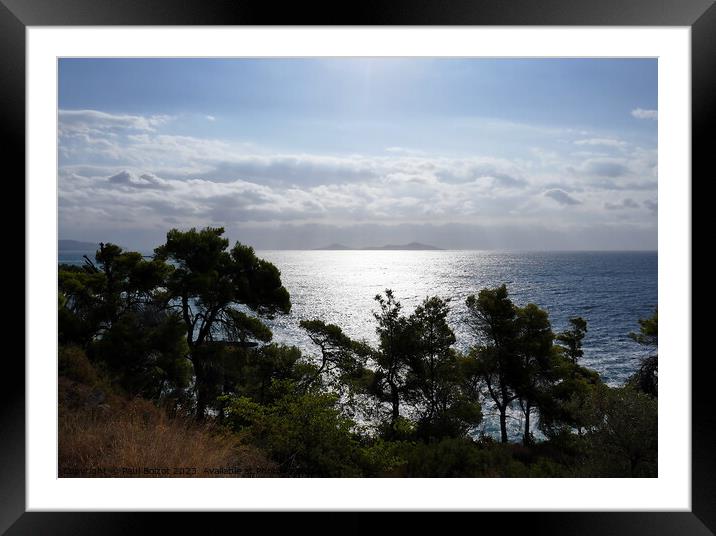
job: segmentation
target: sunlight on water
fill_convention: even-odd
[[[338,325],[351,337],[377,343],[373,313],[376,309],[375,295],[388,288],[392,289],[407,315],[426,297],[436,295],[451,301],[450,323],[456,333],[458,349],[465,350],[474,342],[463,321],[466,312],[465,298],[485,287],[507,284],[512,300],[520,306],[532,301],[549,312],[555,333],[566,328],[570,316],[581,316],[589,322],[583,363],[599,372],[605,381],[613,385],[621,383],[632,373],[645,351],[628,337],[629,332],[638,330],[638,319],[649,316],[657,305],[657,252],[506,252],[484,251],[257,251],[258,256],[273,262],[281,271],[282,280],[291,295],[292,309],[290,315],[280,315],[266,322],[273,328],[275,341],[299,346],[303,350],[314,353],[316,349],[298,326],[300,320],[318,318]],[[59,262],[82,264],[82,252],[61,252]]]
[[[351,337],[376,343],[375,324],[372,314],[376,309],[375,295],[391,288],[408,315],[427,296],[437,295],[451,301],[450,320],[457,337],[457,348],[465,350],[472,342],[471,335],[463,324],[466,297],[482,288],[506,283],[512,299],[519,305],[532,302],[548,310],[555,332],[564,329],[570,316],[583,316],[589,323],[583,363],[599,371],[607,383],[620,384],[634,369],[644,351],[628,337],[628,332],[638,330],[637,320],[650,314],[657,303],[657,252],[539,252],[515,253],[484,251],[257,251],[258,255],[276,264],[281,271],[284,284],[291,294],[292,312],[269,321],[277,341],[294,344],[313,353],[315,349],[297,325],[300,320],[317,318],[339,325]]]

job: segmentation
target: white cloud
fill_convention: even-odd
[[[120,114],[111,114],[94,110],[59,110],[59,120],[60,132],[64,134],[98,132],[117,129],[125,130],[154,131],[161,125],[171,120],[173,116],[163,115],[153,115],[147,116]]]
[[[648,199],[643,202],[644,206],[649,210],[655,214],[658,210],[658,204],[655,200]]]
[[[624,147],[628,144],[623,141],[617,139],[609,138],[588,138],[574,141],[574,144],[578,145],[616,147],[614,148]]]
[[[639,204],[631,198],[626,198],[617,203],[606,202],[604,205],[607,210],[616,210],[635,209],[639,208]]]
[[[605,203],[613,202],[609,192],[632,189],[652,196],[655,188],[656,151],[624,146],[617,157],[578,157],[557,147],[525,154],[524,159],[487,155],[440,156],[392,146],[379,155],[339,155],[275,152],[244,142],[167,134],[164,128],[173,117],[157,115],[143,116],[85,111],[60,111],[60,157],[59,182],[60,228],[109,228],[142,230],[165,229],[171,226],[238,225],[353,225],[360,222],[387,225],[411,224],[520,225],[526,228],[548,224],[564,227],[610,222]],[[610,145],[612,138],[590,138],[581,133],[576,145]],[[578,205],[578,216],[563,208]],[[648,211],[634,211],[647,219]],[[635,199],[645,199],[631,192]]]
[[[630,112],[632,116],[638,119],[645,119],[658,120],[658,111],[649,109],[636,108]]]
[[[583,172],[592,175],[603,177],[615,178],[624,176],[630,173],[628,163],[625,159],[613,158],[594,158],[585,160],[579,168]]]
[[[559,189],[552,189],[544,192],[543,195],[550,198],[559,204],[567,206],[580,204],[582,202],[573,197],[563,190]]]
[[[419,150],[402,147],[396,146],[392,147],[386,147],[385,150],[386,152],[395,154],[412,155],[422,155],[425,153]]]
[[[124,170],[109,177],[108,180],[112,185],[117,185],[131,188],[148,189],[168,189],[172,187],[168,182],[148,173],[142,174],[138,176],[133,173]]]

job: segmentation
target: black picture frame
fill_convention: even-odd
[[[29,26],[170,25],[446,25],[653,26],[689,26],[692,33],[692,189],[697,177],[707,182],[707,166],[713,150],[708,119],[713,116],[716,99],[716,7],[713,0],[398,0],[383,3],[373,0],[349,3],[277,3],[267,0],[85,0],[0,0],[0,128],[4,133],[3,160],[15,170],[15,177],[25,177],[25,29]],[[512,534],[519,524],[532,534],[652,534],[716,534],[716,449],[714,412],[710,410],[711,395],[709,367],[711,355],[692,353],[692,379],[692,510],[688,512],[530,512],[476,513],[467,521],[479,532],[498,530]],[[19,351],[5,351],[3,376],[14,379],[2,382],[0,412],[0,458],[2,465],[0,492],[0,532],[11,534],[116,534],[138,530],[159,522],[162,531],[207,532],[207,515],[226,517],[234,514],[195,514],[51,512],[25,512],[25,386],[25,370]],[[350,513],[336,524],[307,520],[305,514],[293,515],[292,523],[311,523],[311,530],[364,532],[375,527],[377,513]],[[412,530],[424,522],[419,514],[403,522],[402,531]],[[691,330],[696,334],[704,321],[694,318]],[[254,514],[244,514],[241,523],[245,525]],[[25,289],[33,284],[26,276]]]

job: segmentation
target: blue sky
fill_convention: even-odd
[[[124,242],[128,247],[149,247],[159,242],[168,228],[223,224],[231,236],[259,247],[319,247],[322,240],[356,242],[367,239],[439,241],[443,247],[518,249],[656,249],[657,63],[656,59],[520,59],[356,58],[348,59],[61,59],[59,66],[59,159],[60,237]]]

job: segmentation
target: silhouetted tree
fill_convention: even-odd
[[[188,349],[185,342],[186,328],[176,314],[166,311],[163,306],[164,281],[172,268],[160,259],[145,260],[139,252],[125,251],[117,245],[101,243],[93,262],[87,258],[83,267],[59,266],[59,339],[62,344],[74,343],[83,346],[95,364],[100,363],[114,384],[130,394],[156,400],[167,397],[182,398],[190,377],[190,365],[186,358]]]
[[[437,296],[425,299],[408,319],[408,328],[412,334],[413,345],[408,355],[408,371],[406,385],[406,396],[416,408],[418,413],[418,433],[425,438],[451,436],[462,436],[472,427],[478,424],[482,417],[479,401],[474,396],[463,379],[463,370],[459,354],[451,347],[455,342],[455,334],[447,322],[448,304]]]
[[[557,371],[557,376],[562,379],[549,387],[540,407],[540,428],[548,438],[553,438],[569,434],[575,429],[580,437],[585,430],[595,425],[595,419],[599,419],[591,409],[594,391],[602,387],[603,383],[599,374],[595,371],[575,364],[566,357],[558,356],[559,365]]]
[[[341,328],[334,324],[328,324],[318,319],[301,321],[300,325],[306,332],[313,343],[319,348],[321,352],[315,378],[324,377],[327,383],[333,384],[340,390],[343,385],[350,383],[350,379],[360,377],[365,367],[366,359],[372,350],[365,344],[354,340],[344,334]]]
[[[409,353],[413,344],[407,319],[401,313],[401,304],[395,298],[393,292],[386,288],[385,297],[377,294],[375,298],[381,309],[373,314],[378,324],[376,329],[379,339],[379,348],[374,357],[376,367],[371,392],[380,400],[388,403],[390,407],[390,414],[387,432],[387,436],[396,436],[398,432],[398,426],[400,418],[400,407],[402,396],[405,390],[406,373]]]
[[[270,315],[277,312],[288,312],[290,308],[289,294],[281,283],[279,270],[272,264],[256,257],[253,248],[237,243],[228,251],[229,241],[222,237],[225,229],[208,227],[199,231],[193,228],[184,232],[174,229],[168,232],[165,244],[155,249],[155,259],[170,261],[174,267],[166,282],[168,303],[179,311],[187,329],[186,335],[196,380],[197,418],[203,419],[207,406],[213,401],[212,387],[217,379],[212,379],[212,361],[214,353],[210,343],[218,338],[232,337],[239,342],[249,334],[263,333],[257,326],[248,323],[245,315],[241,315],[236,307],[242,305],[256,313]]]
[[[517,350],[520,361],[517,380],[514,386],[524,418],[524,426],[523,441],[525,445],[531,442],[531,436],[530,427],[532,410],[547,404],[550,388],[560,380],[557,352],[553,346],[554,335],[552,331],[547,312],[532,303],[522,308],[516,308],[517,341]]]
[[[499,413],[501,440],[505,444],[508,440],[506,421],[508,409],[518,397],[514,387],[519,378],[520,361],[517,350],[517,339],[518,331],[515,306],[509,298],[505,284],[493,289],[482,289],[477,296],[471,294],[466,300],[468,312],[467,321],[479,343],[471,348],[470,355],[473,360],[472,372],[483,380],[489,397]]]
[[[578,360],[584,355],[582,348],[582,343],[587,331],[587,321],[580,317],[573,317],[568,320],[572,327],[568,330],[563,331],[556,336],[556,340],[562,344],[563,351],[573,364],[577,364]]]
[[[166,263],[159,259],[145,260],[139,252],[126,252],[118,246],[108,243],[102,243],[95,256],[96,265],[90,261],[83,267],[60,265],[58,272],[58,282],[60,297],[59,331],[60,342],[80,344],[85,347],[126,313],[134,313],[145,308],[155,308],[162,293],[164,281],[171,269]]]
[[[93,361],[103,363],[112,380],[131,396],[137,395],[157,401],[165,399],[183,399],[183,392],[189,385],[191,374],[191,366],[187,358],[188,350],[185,337],[185,326],[178,315],[161,310],[150,311],[145,309],[140,312],[126,312],[120,317],[96,340],[89,345],[88,352]]]

